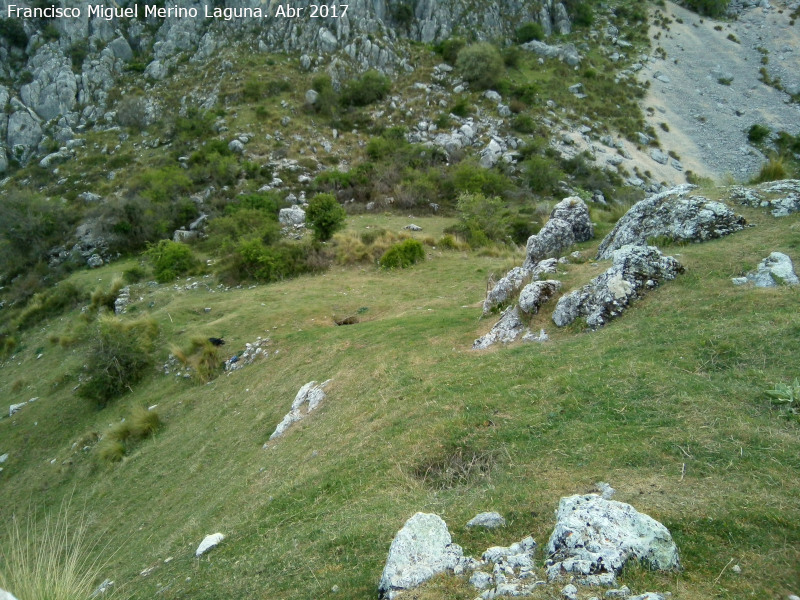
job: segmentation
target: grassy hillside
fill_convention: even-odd
[[[415,511],[436,512],[448,522],[455,541],[476,556],[490,545],[511,543],[531,533],[542,547],[554,525],[553,512],[561,496],[590,491],[597,480],[609,481],[620,499],[666,524],[675,538],[686,570],[666,576],[632,567],[620,579],[635,591],[670,591],[679,599],[783,597],[800,589],[800,439],[798,422],[785,417],[763,394],[773,383],[796,378],[800,336],[796,289],[735,288],[729,281],[776,249],[797,257],[800,216],[777,219],[756,210],[743,213],[756,226],[723,240],[665,249],[685,263],[688,272],[647,296],[621,318],[598,332],[557,331],[544,312],[531,325],[548,329],[553,341],[473,353],[471,343],[493,323],[479,318],[487,277],[521,261],[521,255],[500,257],[428,248],[427,262],[402,271],[384,272],[372,267],[342,268],[273,285],[234,289],[137,284],[126,320],[150,316],[158,325],[156,365],[164,364],[172,344],[187,348],[192,337],[225,336],[227,356],[259,337],[269,337],[269,357],[205,384],[150,370],[139,385],[101,410],[74,394],[97,319],[74,310],[29,330],[16,354],[1,365],[0,394],[9,404],[39,397],[11,418],[0,419],[0,453],[11,453],[0,476],[3,521],[36,509],[56,509],[65,496],[84,511],[90,535],[99,539],[108,563],[100,576],[114,579],[121,598],[373,598],[392,536]],[[136,407],[156,405],[164,427],[152,437],[132,446],[119,464],[101,460],[95,439]],[[333,379],[322,408],[276,441],[265,443],[303,383]],[[465,580],[449,576],[436,579],[408,597],[470,599],[477,595]],[[70,280],[86,294],[132,265],[125,262],[73,275]],[[498,510],[510,521],[507,528],[491,533],[466,530],[465,521],[483,510]],[[558,277],[571,289],[607,267],[587,262],[564,266]],[[228,538],[200,561],[193,552],[205,535],[218,531]],[[346,327],[332,326],[333,313],[360,310],[362,322]],[[539,598],[557,598],[560,586],[545,586]],[[582,245],[583,256],[592,257],[596,241]]]

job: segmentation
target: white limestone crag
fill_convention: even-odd
[[[304,385],[298,392],[291,406],[291,410],[285,416],[268,439],[272,440],[281,436],[287,431],[290,426],[306,417],[309,413],[313,412],[326,397],[324,388],[332,381],[330,379],[318,385],[316,381],[312,381]]]

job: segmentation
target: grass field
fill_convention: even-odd
[[[758,289],[733,286],[730,281],[777,249],[798,260],[800,216],[777,219],[757,210],[743,212],[754,228],[706,244],[668,247],[688,271],[641,300],[621,318],[595,333],[555,329],[546,310],[531,325],[548,329],[552,342],[472,352],[470,346],[494,321],[478,319],[488,276],[522,260],[427,248],[428,260],[408,270],[385,272],[372,267],[344,268],[267,286],[236,289],[136,284],[128,319],[149,315],[160,325],[155,366],[142,383],[101,411],[74,394],[94,324],[77,310],[30,329],[19,350],[0,369],[0,394],[9,404],[39,397],[12,417],[0,419],[0,453],[11,454],[1,474],[2,522],[35,509],[56,511],[66,497],[83,509],[87,535],[103,540],[90,551],[109,561],[100,577],[114,579],[119,597],[180,599],[257,598],[269,599],[374,598],[391,539],[409,516],[418,511],[439,513],[466,552],[478,556],[487,546],[514,542],[531,533],[542,548],[549,537],[559,497],[591,491],[596,481],[607,481],[619,491],[615,497],[663,522],[674,535],[685,570],[678,574],[657,574],[632,566],[619,579],[635,592],[670,591],[678,598],[776,598],[800,591],[800,425],[772,406],[763,391],[798,376],[800,323],[797,288]],[[183,347],[195,336],[223,336],[230,355],[258,337],[270,337],[269,357],[204,385],[158,372],[172,344]],[[95,440],[136,406],[156,406],[165,426],[112,465],[99,459]],[[320,409],[279,439],[265,444],[303,383],[331,378],[328,397]],[[442,575],[407,597],[423,599],[472,599],[477,595],[465,579]],[[484,510],[497,510],[509,520],[507,528],[490,533],[467,530],[465,521]],[[587,262],[565,266],[559,276],[569,290],[607,268]],[[88,293],[131,265],[120,263],[72,277]],[[402,228],[411,219],[354,216],[348,227]],[[193,552],[205,535],[218,531],[228,536],[219,547],[198,561]],[[360,324],[334,327],[333,313],[360,310]],[[437,238],[446,222],[425,218],[412,220]],[[543,586],[539,598],[558,598],[560,585]],[[597,240],[581,246],[585,256],[593,256]]]

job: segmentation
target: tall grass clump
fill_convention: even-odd
[[[63,503],[57,515],[47,514],[39,524],[30,516],[21,523],[14,515],[9,521],[0,544],[0,588],[11,592],[19,600],[77,600],[90,598],[105,566],[104,562],[90,559],[93,548],[86,540],[86,526],[83,516],[70,511],[68,503]]]
[[[105,290],[99,285],[90,296],[90,306],[92,310],[97,311],[103,308],[113,312],[115,309],[115,303],[118,296],[123,287],[125,287],[125,283],[122,278],[116,277],[112,280],[109,290]]]
[[[423,245],[415,239],[410,238],[389,248],[380,260],[380,266],[386,269],[405,268],[424,260],[425,258],[425,251]]]
[[[175,346],[171,347],[171,352],[184,366],[189,367],[192,371],[194,376],[202,383],[206,383],[217,377],[221,372],[224,360],[220,355],[217,347],[212,344],[208,339],[200,337],[196,337],[191,340],[190,348],[187,353],[180,348]]]
[[[753,183],[761,183],[785,179],[787,178],[787,172],[784,158],[778,155],[774,155],[769,158],[768,162],[763,165],[758,175],[754,178]]]
[[[110,428],[103,437],[102,441],[98,444],[97,451],[101,460],[109,463],[120,462],[129,451],[139,442],[152,436],[163,426],[158,411],[149,409],[143,406],[135,406],[125,419]]]

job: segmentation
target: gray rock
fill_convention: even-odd
[[[500,319],[487,334],[476,340],[473,344],[472,349],[477,350],[485,349],[497,343],[510,343],[516,340],[522,333],[524,325],[521,321],[517,306],[511,306],[504,311]]]
[[[271,440],[281,436],[287,431],[290,426],[304,418],[316,409],[326,396],[324,389],[332,380],[328,380],[318,385],[316,381],[312,381],[304,385],[298,392],[291,406],[290,412],[286,414],[284,418],[271,435],[269,439]]]
[[[772,216],[781,217],[800,211],[800,180],[783,180],[761,184],[755,188],[735,187],[731,188],[731,199],[744,205],[755,207],[765,207],[771,209]],[[770,197],[777,194],[784,196],[779,198]]]
[[[114,581],[109,579],[105,579],[91,595],[90,598],[95,598],[106,594],[114,585]]]
[[[578,243],[590,240],[594,237],[594,231],[588,207],[580,197],[576,196],[572,196],[562,199],[554,208],[550,215],[550,219],[562,219],[568,222],[572,227],[575,240]]]
[[[499,160],[503,153],[503,147],[493,138],[486,147],[480,152],[480,165],[486,169],[493,167]]]
[[[626,586],[622,586],[621,588],[607,590],[604,595],[605,598],[627,598],[631,593],[630,589]]]
[[[575,237],[571,223],[562,219],[555,218],[549,220],[538,233],[528,238],[526,249],[526,258],[522,267],[530,271],[540,260],[559,255],[575,243]]]
[[[582,93],[583,89],[583,87],[582,83],[577,83],[568,87],[568,91],[574,94],[578,94]]]
[[[746,223],[743,217],[737,215],[721,202],[712,201],[700,196],[686,197],[695,186],[684,184],[644,199],[636,204],[621,218],[599,246],[597,259],[609,259],[613,252],[624,245],[635,244],[644,245],[649,238],[664,237],[676,241],[689,241],[698,242],[720,237],[743,229]]]
[[[663,165],[667,164],[669,160],[669,156],[663,152],[659,149],[654,148],[650,152],[650,157],[656,162]]]
[[[628,245],[614,251],[612,266],[585,286],[560,298],[553,314],[553,322],[560,327],[571,324],[577,317],[585,317],[588,327],[596,328],[619,316],[634,300],[638,298],[648,289],[656,287],[661,281],[674,279],[677,274],[685,270],[675,258],[662,255],[656,247]]]
[[[279,220],[280,224],[286,227],[290,227],[304,225],[306,220],[306,213],[299,205],[293,205],[292,207],[280,209],[279,214]]]
[[[17,600],[17,598],[11,594],[11,593],[0,588],[0,600]]]
[[[561,596],[566,600],[578,600],[578,590],[576,586],[572,584],[568,584],[561,591]]]
[[[441,518],[434,514],[416,513],[405,524],[395,536],[391,544],[387,560],[379,584],[379,599],[392,600],[403,591],[415,588],[437,574],[448,570],[453,571],[464,560],[462,547],[453,543],[446,524]]]
[[[242,154],[244,151],[244,145],[239,139],[235,139],[229,142],[228,147],[230,151],[236,154]]]
[[[680,563],[677,549],[668,530],[660,523],[648,516],[638,512],[630,505],[610,500],[606,500],[594,494],[561,498],[556,515],[557,522],[547,546],[547,554],[555,563],[546,570],[551,581],[570,575],[577,575],[579,581],[612,582],[628,560],[641,561],[653,569],[667,571],[680,569]]]
[[[469,583],[473,585],[476,589],[481,590],[491,587],[493,580],[491,574],[485,572],[479,571],[475,571],[469,579]]]
[[[179,229],[174,231],[172,240],[175,242],[185,242],[189,241],[198,237],[198,232],[189,230]]]
[[[308,106],[312,106],[316,104],[316,103],[319,98],[319,93],[312,89],[306,91],[304,98],[305,102]]]
[[[533,268],[531,272],[533,280],[537,280],[542,274],[555,274],[557,271],[558,259],[554,258],[540,260]]]
[[[488,293],[483,305],[483,315],[485,316],[491,313],[495,308],[504,304],[514,297],[524,284],[530,277],[530,272],[522,267],[515,267],[499,280]]]
[[[487,90],[484,94],[485,98],[493,102],[497,103],[501,102],[502,98],[500,94],[493,90]]]
[[[755,273],[749,273],[746,278],[757,287],[776,287],[780,285],[797,285],[800,281],[794,270],[793,263],[790,257],[785,254],[778,252],[772,252],[769,256],[760,262]]]
[[[628,600],[667,600],[666,596],[659,593],[649,592],[643,594],[629,597]],[[788,599],[791,600],[791,598]]]
[[[97,268],[103,265],[104,262],[101,256],[97,254],[92,254],[87,260],[87,265],[91,268]]]
[[[546,280],[542,281],[536,281],[524,287],[519,297],[519,307],[525,314],[537,314],[540,307],[555,296],[562,286],[561,282],[557,280]]]
[[[124,37],[120,36],[108,43],[108,46],[117,58],[125,62],[128,62],[132,60],[134,55],[132,50],[128,42]]]
[[[746,285],[749,281],[747,277],[735,277],[737,278],[732,278],[732,283],[737,286]]]
[[[25,110],[17,110],[8,117],[7,134],[7,147],[13,157],[23,165],[27,164],[35,152],[42,138],[43,132],[39,121]]]
[[[9,458],[9,454],[7,453],[3,453],[5,454],[0,455],[0,464],[1,464],[5,463],[8,459]]]
[[[581,58],[576,48],[573,44],[567,44],[564,46],[555,46],[546,44],[546,43],[534,40],[521,45],[521,48],[525,49],[545,58],[556,58],[563,61],[570,66],[576,66],[581,62]]]
[[[422,231],[422,227],[419,226],[415,224],[408,224],[410,225],[406,225],[403,229],[404,229],[417,232]]]
[[[224,534],[220,533],[214,533],[206,536],[202,541],[195,552],[195,556],[199,557],[220,544],[225,538]]]
[[[484,512],[478,514],[467,523],[465,527],[480,527],[488,529],[492,529],[505,526],[506,521],[498,512]]]
[[[71,153],[65,148],[64,148],[56,152],[49,154],[43,158],[39,161],[39,165],[43,168],[49,168],[65,161],[72,157]]]
[[[168,73],[168,69],[166,65],[160,60],[155,59],[146,68],[144,72],[144,76],[155,80],[162,80],[166,77]]]
[[[543,343],[549,341],[549,337],[544,329],[540,329],[540,334],[536,335],[531,332],[526,333],[522,338],[523,343]]]
[[[35,54],[28,62],[27,68],[32,74],[34,80],[20,87],[20,98],[25,105],[33,110],[44,122],[68,113],[73,110],[77,102],[77,81],[70,61],[57,48],[56,44],[45,44],[38,49]]]

